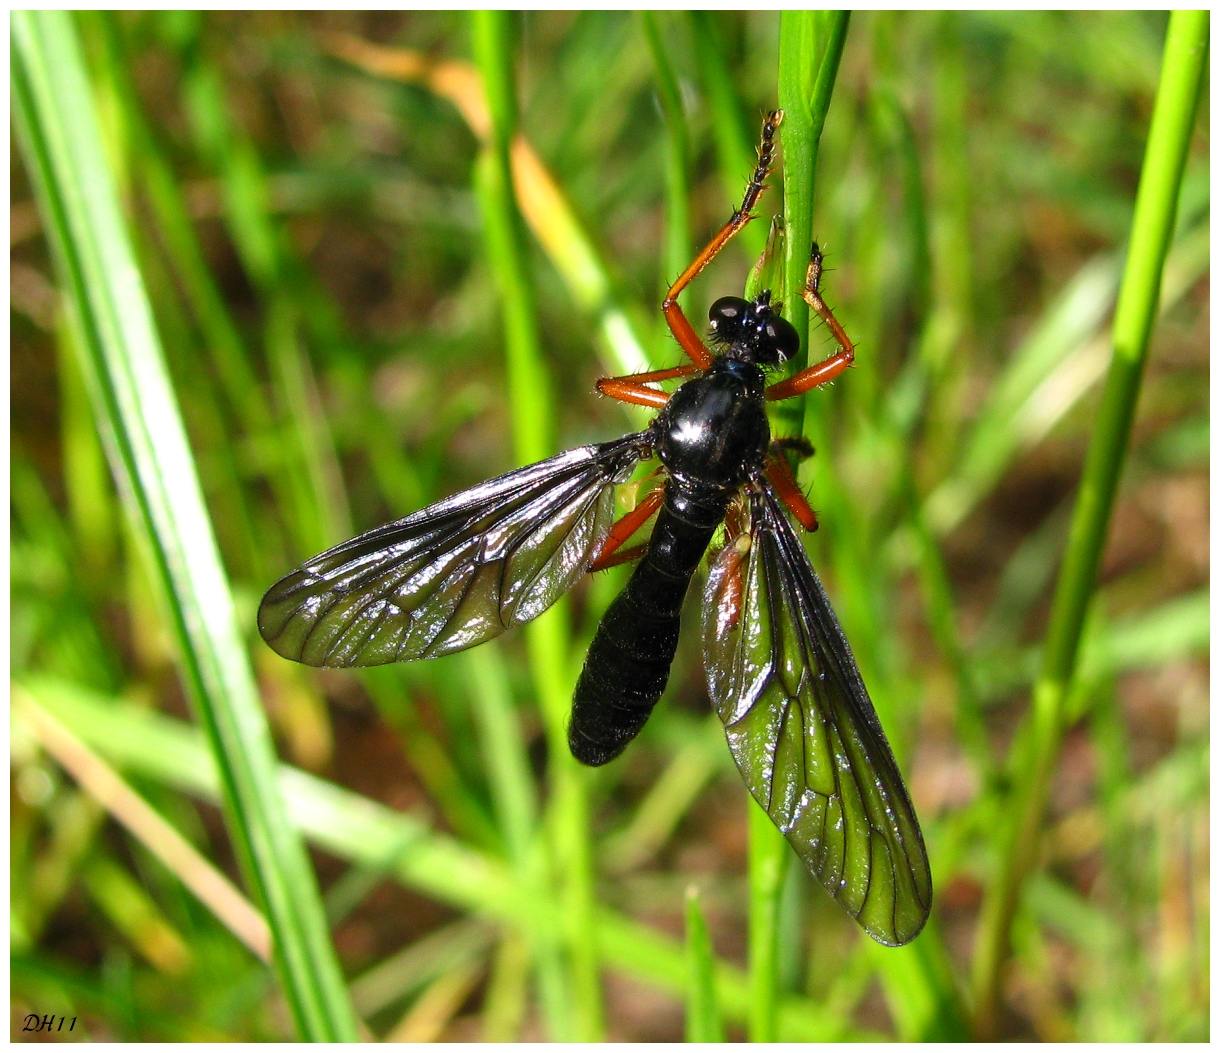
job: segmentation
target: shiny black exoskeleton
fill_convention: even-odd
[[[693,573],[741,486],[762,471],[771,436],[766,413],[764,369],[788,360],[799,348],[798,333],[771,305],[769,291],[764,291],[753,301],[728,296],[715,302],[709,312],[713,341],[722,351],[708,372],[685,383],[673,394],[649,429],[649,439],[670,477],[647,549],[628,583],[601,620],[575,690],[568,741],[575,758],[595,767],[614,759],[640,730],[665,689],[678,640],[681,610]]]

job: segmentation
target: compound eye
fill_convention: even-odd
[[[713,303],[709,311],[709,317],[712,328],[718,332],[732,329],[740,325],[742,317],[751,306],[749,302],[737,297],[727,296],[719,299]]]
[[[768,341],[775,349],[778,354],[780,361],[785,361],[796,355],[800,348],[800,340],[797,331],[787,320],[780,317],[775,317],[766,325],[766,336]]]

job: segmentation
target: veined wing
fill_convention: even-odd
[[[931,875],[919,826],[909,796],[848,644],[819,581],[775,494],[764,481],[761,491],[752,496],[749,547],[729,545],[714,564],[705,592],[704,652],[711,699],[725,725],[729,748],[748,788],[825,888],[880,944],[903,945],[924,927],[932,903]]]
[[[325,551],[276,583],[263,598],[258,615],[259,630],[266,642],[282,656],[313,667],[367,666],[433,657],[475,645],[540,615],[584,573],[613,523],[613,490],[647,449],[642,433],[603,444],[580,447],[491,480]]]

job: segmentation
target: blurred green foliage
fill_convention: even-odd
[[[668,696],[624,759],[590,774],[547,761],[557,711],[621,570],[579,588],[542,644],[517,633],[465,655],[352,675],[300,670],[267,652],[253,628],[258,596],[278,575],[324,546],[512,467],[514,433],[561,448],[623,432],[633,421],[590,393],[597,375],[679,360],[654,308],[684,240],[696,245],[722,223],[747,178],[758,115],[777,104],[778,15],[533,13],[511,24],[518,128],[561,190],[564,258],[527,208],[521,243],[550,408],[510,399],[497,264],[482,241],[481,137],[434,74],[476,57],[463,13],[143,13],[78,16],[96,104],[242,627],[283,759],[281,792],[312,846],[335,942],[358,1014],[378,1038],[682,1037],[682,999],[699,1014],[688,1035],[742,1037],[747,1015],[746,797],[707,705],[694,631],[683,641]],[[805,426],[817,448],[804,477],[823,526],[810,545],[911,787],[928,843],[938,896],[928,933],[899,952],[873,946],[795,865],[780,892],[779,1038],[961,1037],[981,892],[996,878],[998,819],[1012,796],[1011,769],[1109,350],[1109,331],[1159,71],[1166,15],[1133,13],[854,14],[819,150],[813,233],[827,251],[826,295],[859,349],[855,370],[807,400]],[[1045,1040],[1203,1040],[1209,1035],[1208,612],[1209,176],[1205,85],[1129,455],[1084,642],[1036,868],[1017,905],[998,1033]],[[203,741],[190,732],[159,592],[109,474],[25,172],[13,152],[11,665],[16,676],[217,865],[237,875]],[[70,782],[19,720],[12,733],[12,1036],[27,1013],[79,1015],[82,1039],[255,1040],[292,1037],[291,1019],[268,971],[155,858]],[[761,221],[690,289],[690,317],[741,285],[767,229]],[[401,65],[353,60],[352,38],[389,48]],[[832,340],[815,328],[810,357],[830,353]],[[780,170],[762,214],[781,209]]]

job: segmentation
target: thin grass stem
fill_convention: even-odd
[[[786,841],[768,815],[752,796],[747,796],[748,822],[748,853],[749,931],[748,962],[750,997],[748,1036],[750,1042],[773,1042],[777,1040],[779,991],[779,938],[778,927],[784,878],[790,862],[791,851]]]
[[[1065,722],[1065,710],[1075,675],[1082,630],[1091,601],[1132,426],[1159,295],[1165,258],[1173,231],[1180,186],[1193,130],[1208,48],[1209,12],[1172,12],[1166,38],[1160,79],[1139,185],[1129,247],[1113,328],[1113,354],[1086,460],[1044,642],[1041,672],[1034,686],[1029,721],[1016,762],[1016,793],[1009,803],[997,867],[982,908],[973,969],[975,1031],[982,1038],[996,1033],[1001,976],[1009,953],[1013,920],[1023,884],[1035,865],[1043,815]]]
[[[227,878],[106,764],[63,725],[39,706],[27,693],[18,691],[18,698],[22,716],[33,724],[44,747],[79,784],[173,873],[263,962],[271,962],[271,933],[264,918]]]
[[[828,33],[819,41],[817,14],[808,12],[784,12],[781,16],[778,98],[785,117],[780,130],[784,157],[784,313],[802,335],[807,357],[809,317],[807,304],[792,292],[803,287],[812,239],[813,195],[818,144],[846,33],[847,13],[835,13]],[[749,1039],[755,1042],[770,1042],[776,1039],[778,992],[778,924],[784,875],[791,853],[786,841],[760,806],[751,798],[747,799],[749,842],[749,966],[751,997]],[[775,410],[777,429],[781,435],[799,430],[803,411],[798,401],[792,408],[780,403]]]
[[[715,960],[707,925],[703,915],[698,890],[692,886],[686,892],[686,926],[687,982],[685,1036],[687,1042],[696,1043],[725,1042],[725,1035],[716,997],[715,982]]]
[[[695,35],[695,52],[710,112],[720,178],[726,197],[727,208],[734,209],[739,207],[744,184],[755,163],[753,136],[755,130],[747,119],[727,62],[721,28],[722,13],[713,11],[691,11],[690,15]],[[765,222],[754,222],[741,230],[737,237],[751,263],[764,251],[768,227]]]
[[[688,175],[690,148],[688,127],[677,76],[664,41],[656,12],[643,10],[637,15],[653,61],[654,83],[666,132],[665,199],[665,229],[662,282],[662,296],[672,281],[685,269],[693,255]],[[684,290],[678,299],[685,310],[689,305],[689,290]]]
[[[785,248],[784,271],[785,304],[784,314],[802,336],[803,352],[791,366],[795,372],[806,365],[810,338],[809,307],[795,292],[803,287],[813,238],[814,195],[819,142],[830,102],[848,27],[848,12],[786,12],[781,13],[778,85],[778,102],[785,115],[780,131],[783,152]],[[797,433],[810,400],[789,400],[776,406],[776,419],[781,434]]]
[[[504,317],[509,389],[516,453],[521,464],[539,460],[553,452],[551,389],[541,351],[522,224],[515,203],[510,148],[516,134],[517,112],[510,45],[511,23],[507,12],[478,11],[471,14],[472,43],[491,120],[491,135],[477,163],[476,182],[483,213],[488,255],[499,290]],[[597,1041],[602,1031],[599,964],[592,914],[594,907],[592,862],[585,777],[567,747],[566,721],[572,691],[570,672],[571,630],[567,603],[560,602],[526,628],[527,645],[547,734],[549,770],[555,786],[547,822],[552,838],[554,872],[563,889],[565,930],[571,962],[572,1038]]]

